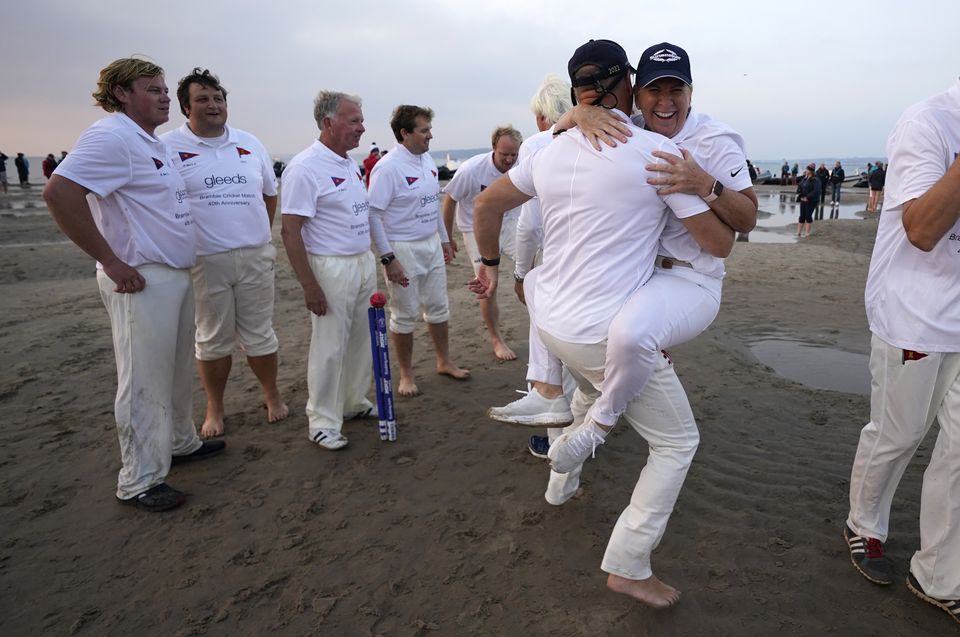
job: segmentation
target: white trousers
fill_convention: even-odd
[[[340,431],[345,413],[356,413],[374,406],[366,397],[372,382],[372,364],[368,317],[369,299],[376,288],[376,265],[370,251],[356,255],[344,256],[326,256],[307,254],[310,266],[326,297],[327,311],[325,317],[311,313],[312,330],[307,370],[308,398],[306,409],[309,425],[308,435],[312,441],[322,428]]]
[[[596,422],[606,426],[613,426],[626,407],[643,389],[650,377],[663,349],[675,346],[691,340],[704,331],[714,320],[719,310],[722,280],[702,274],[684,266],[668,269],[656,268],[651,278],[628,299],[615,316],[608,329],[607,356],[601,394],[593,408],[591,416]]]
[[[699,433],[684,390],[669,360],[661,355],[644,390],[637,399],[628,404],[623,417],[649,445],[649,453],[628,505],[619,518],[611,535],[601,566],[603,571],[633,580],[641,580],[652,576],[650,561],[652,552],[659,544],[699,443]],[[580,344],[563,342],[542,331],[541,336],[551,352],[564,362],[579,383],[571,406],[575,420],[568,431],[583,423],[589,409],[598,395],[603,378],[603,368],[606,357],[606,343]],[[578,487],[582,466],[567,474],[551,472],[546,495],[548,501],[566,500]]]
[[[190,454],[201,446],[192,418],[192,406],[194,319],[194,302],[190,271],[153,263],[136,268],[147,283],[143,291],[133,294],[114,293],[115,283],[99,269],[97,273],[98,288],[110,319],[118,379],[115,412],[122,464],[118,477],[117,498],[130,499],[165,481],[170,468],[172,455]]]
[[[926,593],[941,599],[960,599],[960,353],[930,353],[923,359],[904,361],[903,352],[874,335],[871,342],[870,370],[872,375],[870,422],[862,429],[851,475],[849,527],[858,534],[887,541],[890,511],[895,491],[906,468],[935,419],[940,423],[940,429],[922,484],[920,511],[920,548],[911,559],[910,569]]]
[[[446,269],[439,235],[435,234],[430,237],[417,241],[395,241],[391,243],[396,258],[402,266],[408,279],[407,288],[387,280],[389,295],[389,328],[392,332],[400,334],[411,334],[414,330],[416,321],[422,316],[424,321],[431,324],[447,323],[450,317],[447,290]]]

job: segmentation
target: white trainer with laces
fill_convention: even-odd
[[[580,465],[589,457],[593,457],[597,446],[604,444],[605,437],[600,429],[590,420],[572,432],[563,434],[551,443],[548,455],[553,471],[563,474],[568,473]]]
[[[337,430],[329,429],[320,429],[312,438],[313,442],[326,449],[331,450],[338,450],[348,445],[348,439]]]
[[[549,425],[563,425],[571,423],[573,418],[568,401],[564,395],[551,399],[544,398],[534,387],[525,396],[502,407],[495,407],[488,409],[487,414],[489,418],[502,422],[524,425],[536,426]]]

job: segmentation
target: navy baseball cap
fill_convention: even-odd
[[[689,59],[685,50],[678,46],[664,42],[648,48],[644,51],[637,65],[637,77],[635,83],[636,87],[644,87],[657,80],[666,77],[676,78],[692,86],[692,82]]]
[[[568,73],[573,87],[592,84],[596,81],[619,76],[632,70],[625,51],[620,45],[610,40],[603,39],[597,40],[591,40],[577,48],[568,63]],[[575,79],[576,72],[586,65],[594,65],[600,68],[598,73],[588,78]]]

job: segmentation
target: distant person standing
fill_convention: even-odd
[[[114,61],[101,71],[94,99],[110,115],[93,124],[81,136],[72,152],[56,171],[42,193],[51,214],[65,235],[96,261],[99,292],[110,318],[118,378],[115,413],[122,462],[116,495],[119,501],[153,512],[174,508],[184,502],[186,495],[164,483],[172,464],[207,458],[224,449],[224,441],[200,441],[192,420],[194,304],[190,271],[196,260],[195,230],[182,177],[173,167],[173,156],[167,146],[153,134],[156,128],[169,120],[169,99],[162,68],[146,60],[127,58]],[[90,204],[93,193],[99,205]]]
[[[443,204],[443,218],[455,253],[456,245],[452,235],[454,218],[463,238],[465,248],[476,274],[481,263],[481,256],[476,244],[473,231],[473,214],[475,198],[501,175],[509,171],[516,162],[523,136],[509,124],[495,129],[491,137],[492,150],[472,157],[463,163],[443,191],[446,195]],[[504,341],[499,329],[499,310],[495,292],[491,297],[480,300],[480,309],[495,356],[500,360],[516,360],[516,355]],[[510,211],[504,216],[500,237],[500,253],[516,259],[516,226],[520,211],[519,207]]]
[[[910,561],[906,585],[917,597],[947,612],[955,621],[960,622],[960,421],[960,271],[960,256],[957,252],[960,221],[960,81],[955,81],[950,89],[906,109],[887,141],[886,153],[891,165],[889,200],[880,218],[865,290],[865,306],[872,335],[870,365],[872,380],[870,420],[862,429],[852,469],[849,492],[850,509],[843,532],[853,564],[869,581],[888,585],[894,581],[894,567],[883,546],[888,537],[891,507],[899,481],[936,418],[940,427],[923,476],[919,518],[920,545]]]
[[[757,181],[758,173],[756,168],[749,159],[746,160],[748,171],[750,178],[751,182]]]
[[[791,168],[791,185],[798,185],[798,179],[799,167],[796,161]]]
[[[868,177],[870,192],[867,212],[879,212],[882,194],[885,184],[886,172],[882,163],[878,161],[872,172],[870,172]]]
[[[224,393],[232,365],[233,354],[238,342],[262,388],[269,423],[284,419],[289,413],[277,387],[278,341],[272,325],[276,250],[271,241],[271,229],[277,205],[277,187],[269,156],[257,137],[228,125],[227,92],[209,70],[196,69],[180,80],[177,91],[180,110],[189,120],[179,128],[160,137],[175,152],[174,164],[184,179],[197,234],[197,263],[192,272],[196,310],[195,351],[199,376],[207,396],[206,415],[200,432],[205,439],[224,434]]]
[[[814,212],[820,200],[820,180],[816,177],[814,164],[810,163],[806,168],[803,177],[799,183],[798,188],[800,203],[800,214],[797,229],[797,237],[803,236],[808,237],[810,236]]]
[[[4,195],[8,193],[8,183],[6,167],[6,161],[10,158],[1,151],[0,152],[0,187],[2,187]]]
[[[17,154],[17,156],[14,161],[18,173],[19,183],[22,188],[29,187],[29,161],[22,152]]]
[[[786,159],[781,167],[781,186],[789,185],[789,179],[790,167]]]
[[[364,176],[364,182],[367,188],[369,188],[370,180],[373,168],[381,158],[381,154],[376,142],[372,142],[368,156],[363,160]]]
[[[274,158],[273,167],[274,174],[276,179],[280,180],[283,172],[285,168],[286,164],[277,158]]]
[[[845,172],[839,160],[836,160],[834,169],[830,174],[830,183],[832,187],[832,196],[831,205],[839,205],[842,188],[842,185],[845,179]]]
[[[47,180],[49,180],[58,164],[57,160],[52,153],[46,156],[42,163],[42,170],[44,175]]]
[[[821,206],[824,204],[827,187],[830,177],[830,171],[826,168],[824,163],[821,163],[816,172],[816,175],[820,183],[821,190],[819,202]]]

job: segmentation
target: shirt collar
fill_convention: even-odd
[[[216,138],[206,138],[196,135],[189,127],[188,123],[185,122],[179,129],[182,134],[195,143],[204,145],[215,148],[230,144],[235,145],[239,142],[235,130],[225,124],[226,138],[224,141],[218,144],[213,140],[220,140],[220,135]]]
[[[119,122],[133,129],[142,137],[146,140],[152,143],[161,143],[158,138],[148,133],[139,125],[123,112],[116,112],[113,114]]]

